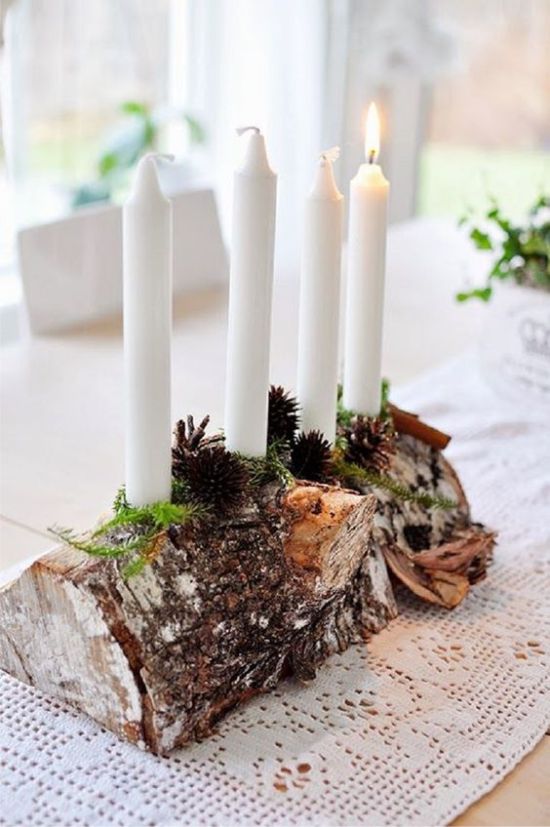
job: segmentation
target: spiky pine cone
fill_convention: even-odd
[[[179,420],[176,424],[174,431],[174,444],[172,450],[172,472],[177,479],[185,477],[188,455],[206,447],[220,444],[224,438],[220,433],[206,438],[206,428],[210,420],[209,415],[205,416],[198,426],[195,425],[193,416],[189,415],[185,420]]]
[[[245,496],[249,478],[248,472],[242,461],[234,454],[228,451],[221,445],[206,447],[199,451],[188,453],[186,457],[185,472],[185,478],[191,497],[216,512],[227,513],[241,504]]]
[[[299,422],[299,406],[297,400],[284,390],[283,386],[275,386],[271,385],[269,392],[268,413],[268,443],[271,444],[277,441],[289,445],[294,444]]]
[[[332,468],[332,459],[330,443],[326,440],[321,432],[316,429],[299,435],[291,451],[291,470],[295,477],[311,481],[324,481],[331,476]]]
[[[345,459],[360,466],[380,472],[386,471],[390,466],[392,456],[395,452],[395,436],[391,420],[383,420],[378,417],[369,417],[361,415],[354,415],[349,425],[339,427],[338,435],[346,440]]]

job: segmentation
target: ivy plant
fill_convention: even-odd
[[[485,284],[457,294],[456,299],[461,303],[474,297],[487,303],[491,298],[495,280],[506,281],[543,290],[550,290],[550,196],[541,196],[532,207],[524,224],[518,226],[505,216],[494,201],[485,216],[485,227],[476,226],[466,217],[461,220],[461,225],[467,225],[469,229],[469,237],[477,249],[493,253],[492,265],[487,275]]]

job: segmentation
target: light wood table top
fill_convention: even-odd
[[[1,413],[0,424],[1,469],[0,484],[0,570],[53,545],[46,528],[54,523],[82,530],[94,524],[99,514],[107,510],[123,478],[122,388],[122,344],[120,320],[110,320],[78,331],[16,343],[0,350]],[[452,294],[470,278],[477,279],[485,266],[451,224],[423,219],[392,228],[389,240],[384,359],[384,373],[397,385],[454,356],[476,341],[480,307],[455,305]],[[214,427],[222,425],[225,361],[226,289],[179,298],[176,302],[173,359],[173,420],[187,414],[211,414]],[[459,825],[550,825],[550,798],[544,784],[550,777],[550,743],[547,737],[499,786],[456,820]],[[297,278],[278,278],[274,296],[271,381],[295,387],[298,301]]]

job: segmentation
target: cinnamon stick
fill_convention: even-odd
[[[423,422],[414,414],[404,411],[391,403],[389,403],[389,409],[392,416],[395,428],[398,433],[412,436],[438,450],[443,450],[451,440],[451,436]]]

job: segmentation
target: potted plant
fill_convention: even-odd
[[[483,227],[469,222],[469,237],[478,249],[490,255],[490,264],[485,284],[458,293],[456,297],[461,303],[475,298],[489,304],[481,349],[481,357],[485,372],[491,383],[507,395],[520,399],[550,405],[550,196],[541,196],[531,209],[525,222],[519,225],[505,217],[496,203],[490,207]]]
[[[190,114],[165,108],[153,110],[146,104],[138,101],[126,101],[120,105],[120,111],[123,117],[116,129],[106,137],[97,161],[97,178],[79,185],[72,193],[71,206],[75,208],[113,200],[113,195],[126,188],[130,172],[143,154],[150,151],[159,151],[159,139],[165,128],[179,123],[187,131],[187,142],[190,147],[203,145],[205,141],[205,133],[201,124]],[[181,170],[182,162],[177,166],[171,168],[172,179],[177,176],[176,184],[188,183],[192,175],[190,169]]]
[[[108,137],[98,158],[96,177],[71,193],[73,210],[68,214],[56,220],[20,229],[18,233],[18,257],[30,328],[34,334],[45,334],[89,323],[120,312],[122,292],[122,236],[121,205],[130,184],[132,170],[143,153],[161,149],[162,131],[165,127],[182,127],[182,150],[204,143],[204,133],[200,124],[190,116],[179,111],[157,111],[135,101],[122,104],[123,119],[116,131]],[[175,163],[158,163],[159,179],[163,192],[172,199],[174,227],[174,294],[220,285],[226,280],[227,262],[214,193],[211,185],[202,177],[195,161],[184,157]]]

